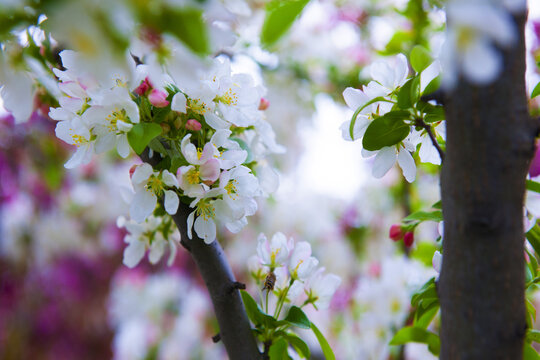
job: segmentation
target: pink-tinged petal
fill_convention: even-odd
[[[135,195],[131,204],[130,209],[130,215],[132,219],[138,223],[142,223],[154,210],[157,204],[157,198],[155,194],[145,189],[140,189]]]
[[[176,214],[179,204],[179,199],[177,195],[174,191],[168,190],[167,189],[164,193],[164,203],[165,209],[168,214],[172,215]]]
[[[128,246],[125,248],[123,256],[123,262],[127,267],[132,268],[136,266],[141,260],[144,256],[146,249],[145,243],[137,239],[133,238],[130,242]]]
[[[411,183],[415,180],[416,174],[416,166],[413,158],[409,151],[403,149],[399,151],[398,158],[398,162],[401,168],[402,168],[403,174],[407,181]]]
[[[219,160],[215,159],[211,159],[207,161],[207,162],[200,166],[200,178],[204,181],[209,181],[214,182],[219,178],[220,174],[220,164]]]
[[[202,127],[201,123],[198,121],[194,119],[191,119],[187,120],[185,127],[187,130],[194,131],[200,131]]]
[[[396,161],[397,156],[395,146],[385,147],[380,150],[377,154],[374,161],[372,171],[372,175],[376,178],[380,178],[384,176],[390,169],[394,165]]]

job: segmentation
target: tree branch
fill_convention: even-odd
[[[193,239],[189,240],[187,234],[187,218],[192,210],[188,205],[180,203],[178,211],[172,217],[180,232],[181,236],[199,270],[209,292],[220,329],[220,340],[224,343],[229,359],[260,359],[261,355],[259,351],[242,301],[238,289],[242,288],[242,284],[236,281],[232,270],[218,241],[207,244],[193,232]],[[149,158],[147,149],[141,155],[142,160],[154,166],[160,161],[155,154],[153,158]]]
[[[419,126],[425,129],[432,143],[438,152],[442,163],[444,162],[444,152],[437,141],[435,136],[431,128],[431,125],[427,124],[422,120],[424,119],[417,118],[414,125]]]

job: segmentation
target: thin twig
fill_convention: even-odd
[[[427,124],[422,120],[424,119],[417,118],[414,125],[419,126],[426,130],[426,132],[428,135],[432,143],[437,150],[441,159],[441,163],[443,163],[445,154],[444,152],[437,141],[435,136],[431,128],[431,125]]]

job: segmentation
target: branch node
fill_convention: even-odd
[[[221,334],[219,333],[215,335],[212,338],[213,343],[218,343],[221,339]]]
[[[231,294],[236,290],[244,290],[246,289],[246,285],[243,283],[236,281],[234,281],[230,287],[228,291],[229,294]]]

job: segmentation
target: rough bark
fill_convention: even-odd
[[[526,15],[515,18],[519,31],[519,43],[504,52],[504,69],[495,83],[485,87],[476,87],[462,79],[452,93],[446,94],[447,129],[446,155],[441,176],[441,187],[444,221],[443,263],[438,287],[441,306],[441,359],[521,359],[525,329],[523,204],[526,172],[534,151],[534,140],[537,130],[533,122],[529,119],[525,86],[525,60],[524,27]]]
[[[208,245],[193,232],[193,239],[189,240],[187,233],[187,218],[192,209],[188,205],[181,203],[178,210],[172,217],[181,234],[182,243],[190,253],[198,268],[209,292],[220,330],[219,337],[226,349],[229,359],[249,360],[261,358],[245,309],[238,290],[241,286],[235,279],[233,272],[218,241],[217,240]],[[157,159],[148,157],[148,153],[144,152],[141,157],[144,161],[154,165],[158,163]]]

